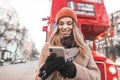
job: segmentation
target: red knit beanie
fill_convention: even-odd
[[[55,22],[56,20],[56,24],[60,18],[65,17],[71,17],[77,24],[77,16],[74,11],[73,9],[66,7],[62,7],[64,8],[60,9],[56,15]]]

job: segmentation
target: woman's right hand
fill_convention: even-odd
[[[57,54],[53,53],[49,56],[48,57],[46,60],[44,65],[40,68],[39,73],[39,77],[43,78],[42,79],[42,80],[46,80],[48,77],[49,76],[55,71],[59,70],[61,66],[64,62],[63,57],[56,57],[56,55]]]

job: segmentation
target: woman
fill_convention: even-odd
[[[93,59],[91,52],[89,48],[86,44],[83,39],[83,36],[79,29],[78,30],[77,23],[77,17],[75,13],[72,9],[65,7],[63,7],[56,15],[56,28],[52,34],[51,33],[50,40],[47,42],[46,42],[42,49],[41,54],[39,60],[38,70],[36,72],[36,80],[100,80],[100,75],[99,70],[94,60]],[[64,47],[66,52],[65,57],[65,59],[62,57],[57,57],[55,53],[51,54],[50,54],[49,50],[49,46],[62,46]],[[66,61],[64,60],[66,59]]]

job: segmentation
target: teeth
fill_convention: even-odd
[[[71,30],[62,30],[62,32],[69,32]]]

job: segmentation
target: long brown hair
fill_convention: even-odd
[[[81,31],[79,29],[77,25],[73,19],[73,29],[72,34],[74,37],[75,42],[76,44],[79,48],[79,54],[83,59],[85,57],[85,53],[87,53],[86,49],[87,49],[86,43],[84,41],[83,35]],[[60,41],[62,36],[60,35],[58,27],[60,25],[57,24],[55,29],[51,35],[50,38],[50,45],[53,46],[62,46]]]

